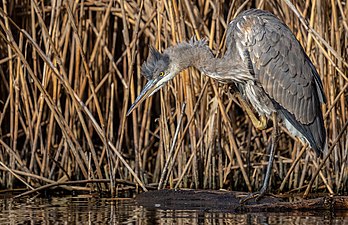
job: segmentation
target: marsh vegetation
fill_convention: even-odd
[[[299,141],[283,131],[279,143],[271,179],[273,192],[296,192],[303,191],[348,194],[348,113],[347,109],[348,85],[348,47],[348,6],[345,1],[265,1],[261,0],[243,1],[163,0],[159,1],[137,0],[96,1],[92,0],[76,1],[2,0],[0,15],[0,189],[11,189],[24,187],[28,190],[41,190],[57,187],[71,191],[103,191],[115,194],[136,190],[146,190],[157,187],[219,189],[254,191],[261,186],[267,162],[266,147],[272,128],[260,132],[254,128],[233,94],[233,88],[219,84],[191,68],[183,72],[155,95],[147,100],[128,117],[125,113],[146,82],[140,73],[141,64],[147,58],[149,44],[160,50],[195,36],[199,38],[207,38],[209,46],[218,57],[225,52],[225,30],[230,20],[243,10],[254,7],[271,11],[288,25],[302,45],[320,74],[328,101],[322,108],[327,131],[328,151],[320,158]]]

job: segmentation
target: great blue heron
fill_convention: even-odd
[[[241,102],[255,127],[263,130],[266,126],[266,118],[272,119],[274,127],[270,145],[270,154],[265,178],[261,190],[252,196],[263,196],[267,190],[276,146],[278,133],[277,124],[281,121],[291,134],[298,137],[309,144],[311,148],[315,150],[318,155],[322,153],[326,142],[326,134],[320,105],[326,101],[321,80],[314,66],[289,28],[275,16],[269,12],[257,9],[251,9],[243,12],[229,23],[226,40],[227,49],[225,55],[221,58],[215,58],[205,41],[198,41],[192,38],[190,42],[184,42],[167,49],[161,54],[153,48],[150,48],[148,59],[142,66],[141,70],[143,75],[149,80],[128,111],[127,116],[146,98],[154,93],[181,71],[191,66],[196,68],[208,76],[222,83],[233,83],[237,86],[241,97]],[[253,106],[260,117],[259,121],[248,105]]]

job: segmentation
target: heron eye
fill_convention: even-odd
[[[164,76],[164,72],[160,72],[159,76],[163,77]]]

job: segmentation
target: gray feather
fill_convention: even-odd
[[[277,106],[274,107],[308,140],[313,148],[317,150],[321,150],[325,141],[325,131],[316,132],[313,128],[323,128],[323,120],[320,106],[320,102],[324,102],[325,98],[321,81],[315,68],[297,40],[288,27],[273,15],[267,12],[259,10],[249,10],[244,12],[231,22],[228,34],[228,43],[240,43],[242,47],[249,50],[249,54],[250,60],[243,60],[250,68],[249,61],[253,63],[255,78],[259,82],[265,93]],[[239,45],[229,44],[228,47],[233,48]],[[238,52],[229,49],[229,53]],[[239,58],[236,56],[230,56],[230,58]]]

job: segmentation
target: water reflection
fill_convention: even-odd
[[[190,210],[165,210],[156,208],[150,209],[137,205],[135,201],[131,199],[122,199],[116,200],[81,197],[77,198],[66,198],[38,199],[22,201],[14,201],[10,199],[0,199],[0,224],[177,224],[181,225],[188,224],[310,224],[348,224],[348,212],[333,213],[326,211],[321,212],[291,213],[263,213],[239,214],[227,212]]]

